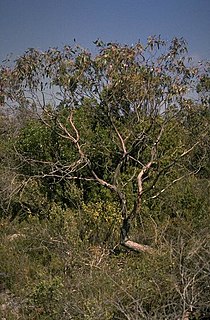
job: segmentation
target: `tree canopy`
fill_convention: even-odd
[[[74,185],[83,190],[84,200],[92,197],[101,201],[112,200],[118,208],[121,221],[121,243],[127,243],[131,220],[141,217],[142,206],[150,206],[166,190],[179,180],[204,170],[207,153],[209,128],[208,65],[193,65],[187,54],[187,48],[184,40],[175,38],[169,43],[155,37],[149,37],[146,45],[139,43],[131,46],[112,43],[94,42],[98,51],[94,54],[78,46],[74,48],[66,46],[61,50],[53,48],[43,52],[35,49],[30,49],[15,61],[11,67],[5,66],[1,67],[1,101],[4,106],[27,116],[27,120],[22,117],[15,149],[19,157],[18,179],[22,188],[33,180],[44,188],[51,199],[60,198],[69,205],[69,196],[65,195],[67,187]],[[105,195],[103,188],[108,190]]]

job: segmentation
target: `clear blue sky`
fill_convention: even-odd
[[[0,62],[5,58],[7,54],[13,53],[15,57],[22,54],[28,47],[34,47],[43,50],[49,47],[61,47],[66,44],[72,45],[74,37],[78,43],[85,47],[92,48],[92,42],[98,38],[107,41],[116,41],[130,44],[134,43],[140,39],[144,41],[149,35],[160,34],[163,38],[168,40],[175,36],[179,37],[183,36],[189,44],[190,54],[199,59],[209,59],[210,55],[210,0],[0,0]]]

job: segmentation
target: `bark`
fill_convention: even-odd
[[[151,254],[154,253],[154,249],[147,245],[140,244],[129,239],[128,236],[129,231],[130,227],[130,220],[131,219],[127,218],[125,220],[124,218],[123,224],[121,230],[121,245],[122,245],[127,248],[134,251],[139,252],[146,252]]]
[[[150,254],[154,253],[154,249],[149,246],[141,244],[138,243],[128,239],[124,241],[121,244],[127,248],[137,252],[143,252],[150,253]]]

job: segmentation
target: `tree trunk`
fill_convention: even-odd
[[[146,252],[151,254],[154,253],[154,249],[153,249],[149,246],[141,244],[138,243],[128,239],[128,234],[130,227],[130,220],[131,219],[127,218],[123,220],[123,224],[121,230],[121,245],[122,245],[134,251],[139,252]]]

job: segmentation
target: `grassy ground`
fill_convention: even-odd
[[[0,246],[0,314],[2,319],[10,320],[23,319],[72,319],[76,320],[85,319],[95,320],[140,319],[182,319],[189,312],[194,315],[194,319],[205,319],[203,315],[209,313],[210,299],[210,238],[208,228],[196,229],[187,222],[179,220],[169,220],[155,225],[151,223],[145,224],[145,230],[152,245],[157,251],[153,254],[141,254],[129,251],[119,246],[113,250],[111,244],[102,245],[85,240],[81,240],[81,226],[76,222],[74,213],[65,211],[61,219],[42,221],[32,217],[27,221],[20,223],[16,221],[10,222],[6,219],[1,221]],[[132,235],[138,240],[138,231]]]

